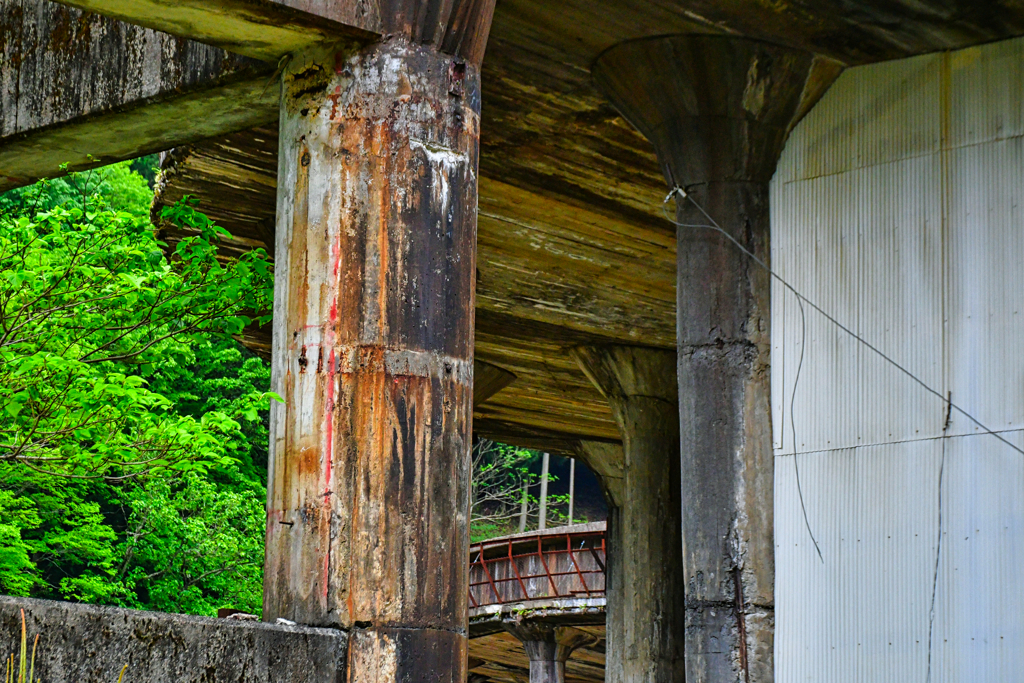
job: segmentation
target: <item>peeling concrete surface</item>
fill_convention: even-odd
[[[272,386],[287,400],[272,409],[264,616],[353,629],[349,671],[353,680],[460,682],[467,673],[469,458],[472,430],[476,220],[480,98],[478,66],[430,48],[395,38],[366,47],[348,42],[294,57],[285,68],[281,108]]]

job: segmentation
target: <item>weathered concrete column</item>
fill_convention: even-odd
[[[683,513],[682,518],[683,561],[686,586],[686,675],[688,683],[772,681],[774,616],[773,462],[769,375],[769,276],[721,235],[704,228],[682,227],[678,228],[678,370]],[[706,36],[674,36],[621,44],[603,54],[594,67],[595,80],[624,116],[652,141],[670,187],[682,186],[737,240],[766,263],[769,257],[768,185],[788,132],[840,72],[837,65],[800,51],[738,38]],[[676,200],[678,223],[700,226],[709,222],[687,201]]]
[[[580,367],[608,400],[622,433],[624,461],[621,505],[609,513],[608,541],[606,681],[617,683],[684,682],[684,635],[685,623],[680,518],[679,428],[675,352],[665,350],[636,347],[612,346],[573,349]]]
[[[515,624],[506,624],[505,628],[522,642],[530,661],[530,683],[564,683],[566,662],[576,648],[593,643],[596,639],[589,634],[571,627],[560,627],[548,624],[527,622]]]
[[[479,67],[493,3],[470,3],[455,10],[429,0],[390,20],[413,22],[377,43],[357,48],[341,45],[292,57],[285,69],[282,94],[274,326],[273,385],[286,401],[272,410],[272,446],[263,618],[350,629],[347,680],[464,682],[466,676],[469,485],[473,380],[475,247],[480,106]],[[446,29],[438,13],[452,12]]]

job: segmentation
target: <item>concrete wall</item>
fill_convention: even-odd
[[[796,486],[790,404],[803,336],[795,299],[776,284],[772,296],[772,372],[776,465],[777,619],[777,681],[947,682],[1017,680],[1024,665],[1024,595],[1019,578],[1024,559],[1024,457],[953,410],[945,435],[946,402],[930,394],[815,313],[808,310],[804,363],[795,401],[797,457],[809,524],[821,547],[821,561],[808,535]],[[1019,447],[1024,443],[1024,358],[1019,351],[1024,329],[1024,41],[1012,41],[847,70],[791,136],[772,184],[772,262],[800,291],[936,389]]]
[[[155,613],[0,596],[0,656],[5,658],[14,652],[16,663],[21,631],[21,609],[26,615],[29,653],[37,633],[39,637],[35,674],[45,683],[115,683],[123,666],[128,664],[123,683],[251,682],[256,683],[333,683],[343,681],[348,637],[344,631]]]

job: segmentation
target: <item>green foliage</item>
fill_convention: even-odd
[[[180,243],[169,261],[148,220],[151,191],[144,180],[123,163],[111,167],[39,184],[0,197],[0,592],[212,615],[220,606],[259,611],[262,569],[269,367],[230,338],[249,323],[266,321],[272,293],[272,270],[262,250],[237,260],[218,260],[215,246],[225,233],[186,201],[163,214],[193,235]]]
[[[243,312],[270,309],[272,270],[262,252],[254,252],[226,264],[216,258],[217,238],[226,233],[185,202],[165,210],[166,216],[198,233],[178,243],[173,264],[165,260],[147,219],[102,207],[106,202],[87,198],[83,208],[60,206],[29,216],[0,216],[0,412],[6,418],[0,425],[0,461],[18,461],[36,469],[89,477],[130,477],[164,468],[185,470],[227,463],[223,445],[239,427],[221,411],[207,411],[199,417],[175,413],[172,401],[146,386],[159,365],[187,358],[197,335],[237,333],[254,320]]]
[[[116,578],[127,596],[125,605],[171,612],[181,611],[199,614],[215,614],[218,608],[229,607],[253,613],[260,612],[262,599],[262,567],[265,523],[265,489],[259,484],[236,475],[215,483],[195,473],[189,473],[176,480],[160,479],[145,487],[132,487],[126,504],[130,511],[126,540],[115,551],[121,568]]]
[[[160,157],[158,154],[152,154],[132,160],[128,163],[130,170],[142,177],[151,189],[155,186],[156,180],[159,173]]]
[[[204,474],[194,471],[175,476],[151,476],[145,479],[111,483],[54,476],[16,464],[0,467],[0,532],[13,541],[0,556],[0,591],[9,594],[81,601],[163,611],[213,615],[221,606],[258,612],[260,606],[264,531],[265,471],[256,472],[256,479],[246,477],[236,465],[218,468]]]
[[[266,388],[270,385],[270,365],[252,354],[235,341],[214,337],[200,337],[195,340],[184,357],[168,359],[150,379],[149,387],[172,401],[178,414],[196,418],[212,413],[227,415],[238,425],[235,438],[223,444],[238,468],[247,478],[264,483],[268,457],[269,437]]]
[[[29,557],[35,545],[22,537],[23,532],[36,529],[41,525],[41,521],[32,503],[8,490],[0,490],[0,586],[5,587],[5,592],[16,595],[27,595],[37,582],[36,567]]]
[[[474,445],[470,539],[472,543],[525,530],[531,527],[530,520],[536,518],[540,503],[533,490],[541,482],[541,475],[533,472],[540,454],[534,451],[479,438]],[[550,527],[571,523],[568,519],[568,494],[547,496],[547,520]],[[556,481],[557,477],[548,473],[548,482]]]
[[[530,472],[530,464],[538,458],[536,452],[482,439],[475,441],[472,456],[472,491],[470,529],[470,541],[475,542],[515,532],[525,505],[527,514],[536,507],[537,501],[528,490],[539,477]]]
[[[0,195],[0,215],[26,215],[50,211],[57,207],[83,206],[126,212],[141,218],[148,217],[153,194],[147,180],[131,170],[132,162],[124,162],[91,171],[73,174],[59,179],[41,181],[28,187],[16,189]],[[140,167],[150,172],[154,166],[140,163]]]

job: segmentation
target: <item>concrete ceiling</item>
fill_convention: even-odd
[[[675,348],[675,229],[661,215],[665,185],[652,147],[615,112],[593,85],[589,68],[601,52],[617,43],[649,36],[691,32],[739,34],[804,48],[842,67],[967,46],[1024,34],[1024,0],[499,0],[483,65],[483,113],[480,168],[476,357],[516,374],[516,381],[475,409],[474,430],[489,438],[564,453],[580,453],[580,442],[616,443],[620,438],[607,405],[566,351],[576,344],[622,343]],[[267,246],[273,238],[277,137],[273,126],[218,137],[176,152],[169,159],[157,206],[189,193],[202,199],[201,207],[235,235],[233,247]],[[266,345],[270,337],[257,334],[250,342]],[[610,463],[590,463],[599,471]]]

